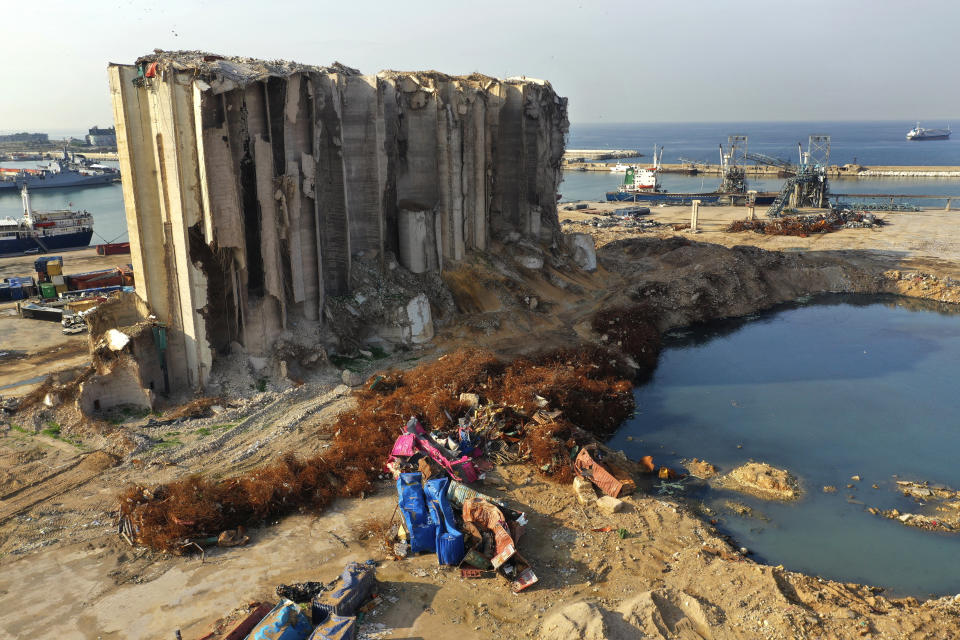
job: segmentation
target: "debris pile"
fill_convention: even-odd
[[[329,583],[313,582],[277,586],[277,592],[281,599],[275,606],[257,602],[248,606],[249,613],[229,631],[226,625],[220,624],[203,638],[224,638],[228,640],[265,640],[281,638],[285,640],[351,640],[356,638],[363,613],[377,605],[379,585],[376,578],[376,562],[369,560],[363,563],[349,562],[339,577]]]
[[[357,407],[338,416],[331,446],[321,454],[303,460],[290,452],[269,465],[242,475],[215,480],[197,474],[156,488],[131,486],[120,495],[120,523],[135,543],[179,553],[189,553],[206,544],[214,544],[221,531],[254,525],[299,508],[322,509],[337,497],[358,496],[369,490],[397,441],[396,416],[417,416],[422,429],[430,432],[430,439],[422,437],[420,443],[454,438],[458,446],[473,446],[473,435],[485,435],[491,458],[527,460],[541,473],[560,481],[570,481],[569,450],[594,435],[608,435],[631,414],[634,406],[628,370],[614,354],[594,346],[502,362],[491,353],[477,349],[460,350],[408,371],[390,371],[355,393]],[[547,407],[562,407],[565,413],[539,411]],[[464,465],[449,467],[466,475]],[[432,451],[429,459],[441,466]],[[446,456],[434,446],[441,459]]]
[[[579,224],[585,226],[590,226],[597,229],[605,229],[614,228],[631,229],[635,231],[645,231],[657,229],[664,225],[659,222],[652,219],[637,216],[623,215],[611,215],[604,217],[599,217],[588,220],[576,221],[569,219],[565,219],[561,222],[565,224]]]
[[[763,234],[806,237],[812,234],[833,232],[843,228],[871,228],[885,225],[884,220],[867,211],[839,210],[831,210],[829,213],[789,216],[765,220],[741,220],[735,221],[726,227],[725,232],[735,232],[752,231]]]

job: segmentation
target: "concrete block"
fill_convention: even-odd
[[[611,515],[621,511],[624,509],[625,503],[618,499],[611,496],[602,496],[595,501],[596,505],[601,512],[607,515]]]
[[[364,380],[363,375],[345,368],[341,374],[341,378],[344,384],[350,386],[357,386],[363,384]]]
[[[376,327],[376,333],[382,339],[405,344],[420,344],[430,341],[434,336],[434,329],[429,300],[424,294],[419,294],[406,303],[393,309],[391,323]]]
[[[575,476],[573,480],[573,488],[579,502],[584,505],[596,502],[597,498],[595,490],[591,482],[579,476]]]
[[[527,269],[534,270],[542,269],[544,262],[543,258],[540,256],[529,254],[521,254],[516,256],[515,257],[515,261],[521,266]]]
[[[577,265],[582,269],[586,271],[595,271],[597,266],[596,252],[594,238],[589,234],[585,233],[572,233],[564,235],[564,237],[572,258]]]
[[[406,308],[411,330],[411,341],[417,344],[428,342],[434,337],[434,330],[429,301],[425,294],[420,294],[409,302]]]
[[[479,406],[480,400],[479,395],[474,393],[461,393],[459,397],[459,401],[469,407],[475,407]]]

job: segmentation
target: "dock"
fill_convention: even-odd
[[[643,157],[643,154],[636,150],[595,150],[569,149],[564,152],[563,159],[564,163],[587,163],[605,160]]]

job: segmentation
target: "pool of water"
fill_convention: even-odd
[[[700,457],[727,471],[750,460],[764,461],[795,473],[805,490],[800,500],[789,503],[768,502],[724,490],[690,490],[690,498],[701,499],[720,516],[719,528],[750,549],[758,560],[826,577],[887,587],[891,593],[920,596],[960,593],[960,572],[956,572],[960,534],[942,534],[911,528],[865,511],[868,506],[919,513],[923,509],[894,491],[896,479],[925,480],[960,487],[960,393],[956,382],[960,357],[960,314],[951,306],[892,297],[826,296],[795,303],[743,319],[720,321],[670,333],[653,379],[635,390],[637,414],[620,429],[609,444],[635,457],[652,453],[657,463],[678,467],[682,458]],[[722,507],[730,499],[752,506],[758,517],[740,517]],[[838,487],[837,493],[823,493],[825,484]],[[849,489],[854,474],[862,479]]]

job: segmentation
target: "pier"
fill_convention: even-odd
[[[563,159],[563,163],[588,163],[605,160],[643,157],[643,154],[636,150],[593,150],[569,149],[564,152]]]
[[[826,170],[827,176],[834,179],[843,178],[880,178],[885,177],[908,178],[960,178],[960,166],[887,165],[870,167],[862,165],[829,165]],[[718,164],[682,163],[669,164],[663,163],[660,169],[662,173],[723,176],[723,168]],[[562,169],[569,171],[582,171],[609,172],[618,163],[580,160],[572,161],[565,155]],[[760,165],[747,165],[743,167],[746,175],[771,178],[785,178],[793,173],[780,167]]]

